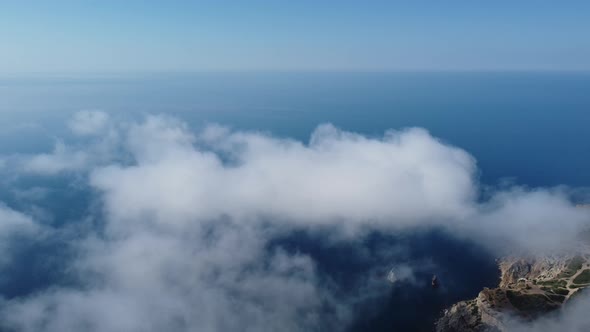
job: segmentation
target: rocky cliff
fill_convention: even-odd
[[[505,257],[499,261],[499,267],[501,271],[501,279],[498,287],[494,289],[483,289],[475,299],[459,302],[447,309],[436,324],[436,332],[489,331],[507,331],[503,323],[507,316],[516,316],[526,320],[531,320],[560,307],[583,288],[590,286],[590,252],[582,249],[577,255],[565,255],[529,257]]]

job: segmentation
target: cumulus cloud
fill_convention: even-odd
[[[25,158],[23,162],[24,171],[26,172],[47,175],[53,175],[65,171],[74,171],[82,169],[86,166],[89,160],[89,157],[87,153],[83,151],[73,151],[61,141],[57,141],[55,145],[53,152],[36,155],[29,158]]]
[[[92,141],[90,146],[71,151],[62,146],[49,155],[36,156],[33,169],[53,173],[66,168],[88,172],[90,184],[102,203],[100,228],[87,233],[76,244],[77,254],[69,266],[74,280],[71,284],[58,286],[25,297],[5,300],[0,311],[2,325],[20,331],[234,331],[264,331],[343,330],[352,318],[352,307],[318,271],[317,262],[308,254],[283,250],[269,245],[273,240],[293,229],[327,229],[350,240],[370,229],[387,232],[433,226],[444,227],[461,236],[476,238],[494,247],[499,243],[531,249],[555,249],[561,243],[569,243],[588,221],[588,212],[575,208],[564,190],[510,188],[495,193],[485,200],[480,198],[475,159],[463,150],[444,143],[418,128],[387,132],[381,137],[369,137],[340,130],[330,125],[319,126],[306,143],[258,132],[233,131],[221,126],[210,126],[195,133],[185,124],[169,117],[149,116],[144,121],[106,130],[108,138]],[[75,116],[73,130],[85,134],[96,132],[101,115],[85,114]],[[399,273],[409,280],[416,278],[409,266],[401,264]],[[102,151],[101,158],[84,157],[84,151]]]
[[[274,331],[278,330],[293,331],[314,329],[321,326],[329,327],[331,323],[319,321],[318,313],[324,304],[330,304],[316,284],[313,263],[305,256],[292,256],[277,252],[269,256],[264,256],[257,241],[244,231],[225,229],[209,244],[199,244],[206,239],[196,234],[166,235],[144,230],[123,240],[87,244],[88,253],[78,267],[85,277],[82,288],[54,289],[32,298],[13,301],[4,310],[5,326],[25,331],[163,331],[196,331]]]
[[[470,213],[475,193],[472,179],[475,168],[474,160],[465,152],[437,141],[421,128],[389,132],[381,139],[371,139],[351,133],[343,132],[330,125],[321,126],[314,132],[308,145],[292,140],[275,138],[261,133],[226,132],[212,139],[207,129],[206,149],[195,148],[195,143],[201,143],[187,131],[165,119],[151,117],[141,126],[132,127],[128,137],[130,150],[137,163],[134,167],[112,166],[96,170],[92,175],[92,184],[104,193],[109,212],[116,218],[135,219],[146,213],[155,215],[157,219],[174,221],[211,219],[225,215],[239,219],[257,219],[264,218],[287,219],[291,222],[329,223],[344,220],[351,223],[378,223],[403,224],[429,220],[461,217]]]
[[[547,252],[575,249],[578,245],[580,233],[589,227],[590,215],[588,210],[578,208],[569,200],[567,190],[563,188],[543,189],[525,189],[516,187],[508,190],[498,192],[488,201],[479,206],[479,213],[474,217],[477,222],[461,229],[472,236],[485,236],[484,240],[497,249],[502,247],[506,250],[514,251],[515,249],[528,250],[540,254]]]
[[[19,155],[8,158],[11,165],[26,173],[44,175],[48,176],[66,172],[86,172],[100,164],[111,162],[118,158],[120,140],[119,135],[122,128],[116,128],[111,122],[108,114],[100,111],[81,111],[74,114],[68,125],[72,133],[81,136],[89,136],[91,140],[82,145],[76,144],[70,145],[61,140],[57,140],[52,152],[33,155]]]

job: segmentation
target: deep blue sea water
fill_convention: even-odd
[[[65,121],[75,111],[93,109],[129,117],[152,113],[175,115],[196,128],[213,121],[241,129],[265,130],[281,136],[307,140],[312,130],[320,123],[329,122],[344,129],[371,135],[380,135],[387,129],[421,126],[443,140],[466,150],[478,160],[481,183],[495,185],[506,179],[523,185],[589,187],[590,178],[590,73],[538,73],[532,72],[488,73],[230,73],[54,76],[41,78],[37,75],[0,76],[0,154],[50,151],[56,137],[68,137]],[[352,325],[352,330],[429,330],[441,309],[458,300],[474,297],[483,286],[495,286],[497,274],[494,258],[475,244],[453,239],[441,232],[434,231],[425,233],[378,235],[367,239],[361,249],[366,253],[383,253],[382,247],[404,245],[412,250],[404,257],[369,255],[370,260],[356,255],[358,245],[325,246],[312,235],[304,232],[293,234],[269,244],[289,251],[306,253],[319,263],[320,272],[344,289],[366,280],[366,276],[376,272],[387,273],[388,261],[428,259],[432,264],[417,276],[425,284],[387,289],[382,296],[357,305],[356,309],[363,315]],[[68,253],[66,240],[25,247],[7,276],[0,279],[0,293],[7,297],[21,296],[64,280],[59,272]],[[53,223],[75,221],[93,206],[86,187],[66,185],[71,179],[30,177],[16,179],[11,184],[25,188],[37,185],[51,188],[51,194],[39,204],[52,212]],[[16,209],[25,209],[7,188],[0,188],[0,200]],[[438,273],[443,287],[434,292],[428,284],[432,273]]]

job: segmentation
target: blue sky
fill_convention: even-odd
[[[233,1],[107,1],[3,1],[0,5],[0,72],[110,72],[256,70],[371,70],[586,70],[590,69],[590,19],[590,1],[479,1]]]

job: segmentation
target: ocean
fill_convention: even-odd
[[[331,123],[343,129],[371,135],[381,135],[385,130],[417,126],[426,128],[436,137],[466,150],[477,159],[483,183],[492,185],[506,179],[526,186],[590,186],[590,130],[590,73],[532,72],[409,72],[405,73],[222,73],[107,75],[0,76],[0,152],[46,150],[53,142],[47,140],[47,132],[63,129],[64,119],[78,110],[102,110],[117,114],[169,114],[180,118],[195,126],[213,122],[241,129],[261,130],[306,141],[311,131],[320,123]],[[19,130],[34,122],[41,123],[43,128],[29,128],[25,138]]]
[[[81,110],[101,110],[122,118],[137,117],[147,114],[164,114],[177,117],[196,129],[208,123],[217,123],[240,129],[261,131],[305,141],[317,125],[330,122],[341,129],[378,137],[389,129],[423,127],[443,141],[466,150],[477,160],[481,188],[499,186],[508,183],[531,187],[567,186],[583,190],[590,185],[590,73],[534,72],[456,72],[342,73],[245,73],[232,73],[72,75],[0,75],[0,155],[46,152],[51,150],[57,138],[72,139],[67,132],[66,121],[74,113]],[[498,273],[493,256],[475,243],[454,239],[442,230],[403,234],[375,234],[362,243],[362,251],[373,259],[357,256],[359,246],[327,246],[304,230],[273,241],[268,247],[280,247],[289,252],[307,254],[317,261],[322,276],[336,282],[342,289],[354,289],[372,274],[384,275],[392,267],[388,261],[402,258],[388,255],[388,248],[398,246],[412,248],[402,256],[404,260],[429,262],[417,274],[418,282],[406,287],[385,284],[383,293],[355,305],[360,315],[351,325],[352,331],[379,330],[429,331],[442,309],[457,301],[474,297],[482,287],[492,287],[497,283]],[[7,298],[22,296],[67,281],[60,271],[69,252],[67,243],[54,242],[26,247],[20,254],[24,260],[13,261],[0,282],[0,292]],[[53,213],[51,220],[73,221],[83,217],[95,204],[87,187],[67,185],[72,180],[61,176],[51,180],[31,176],[10,182],[16,187],[29,188],[37,184],[53,188],[53,194],[39,205]],[[13,188],[0,190],[0,201],[14,208],[22,208]],[[430,287],[430,278],[435,272],[441,280],[440,290]],[[343,290],[343,300],[349,295]]]

